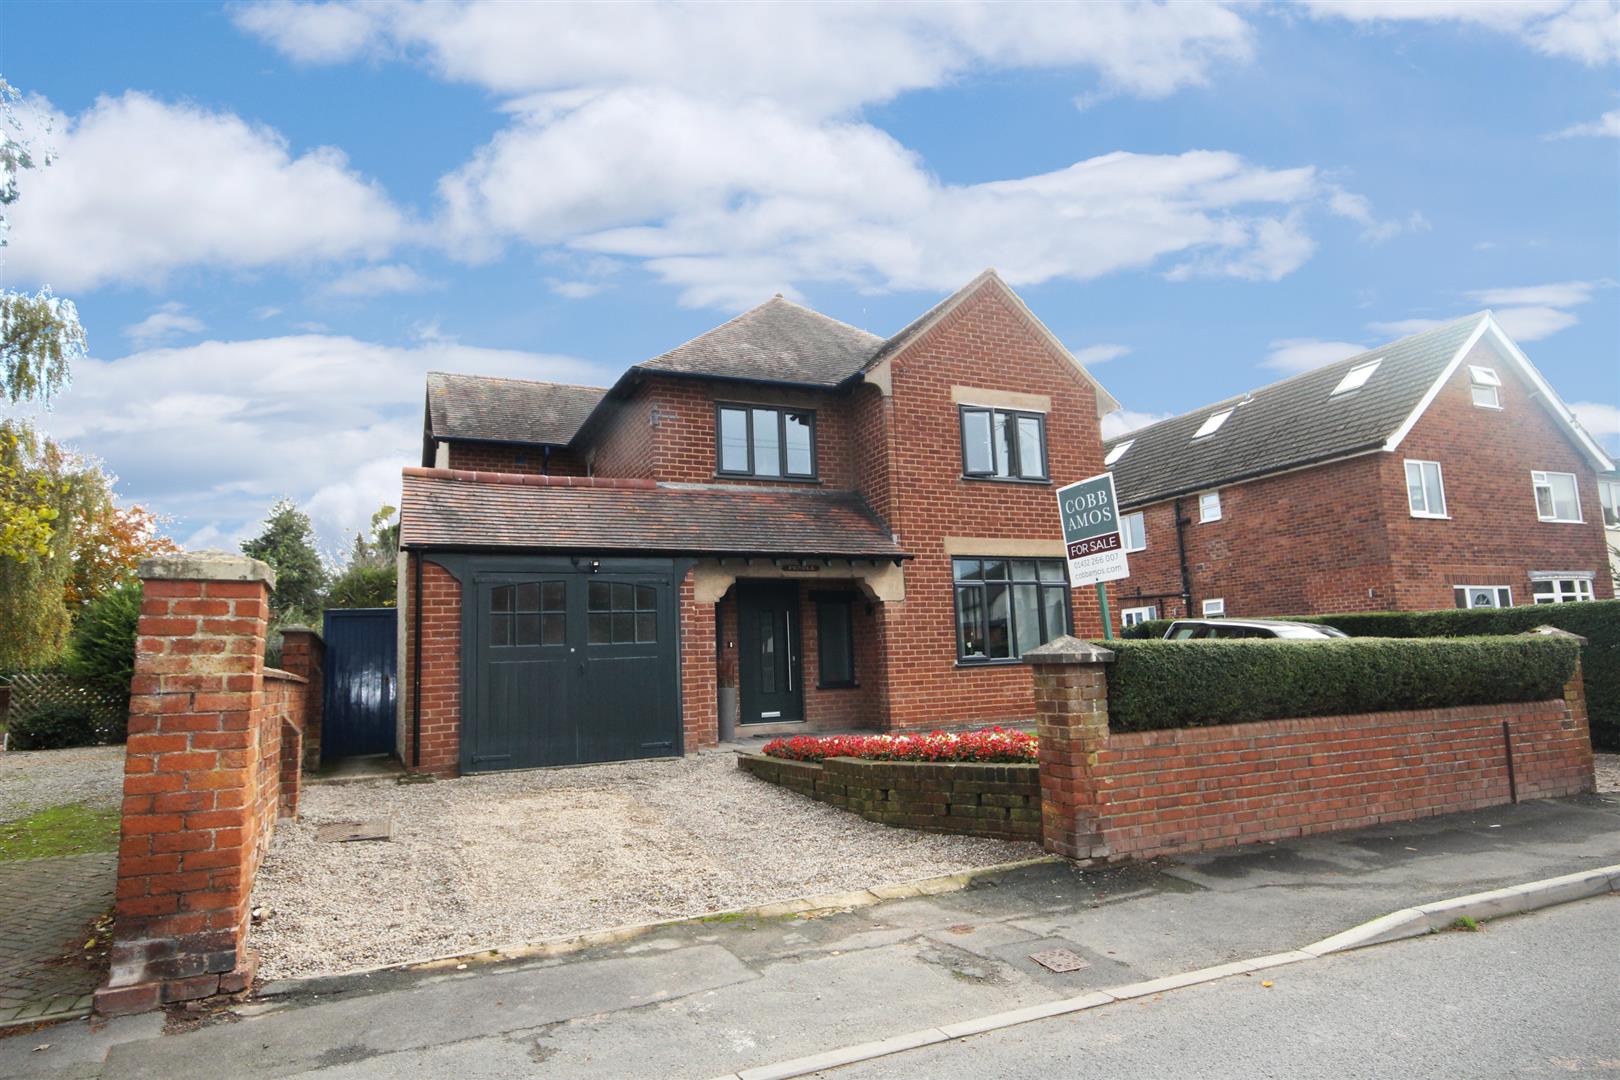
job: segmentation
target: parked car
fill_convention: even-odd
[[[1216,619],[1184,619],[1173,622],[1165,632],[1164,638],[1170,640],[1242,639],[1247,638],[1301,640],[1325,640],[1349,637],[1345,633],[1329,626],[1281,620],[1220,618]]]

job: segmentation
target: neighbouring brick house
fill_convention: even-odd
[[[717,742],[717,685],[736,679],[742,723],[756,733],[860,727],[883,730],[1033,719],[1031,676],[1018,655],[1063,632],[1095,636],[1102,628],[1093,590],[1067,588],[1055,488],[1103,471],[1099,418],[1117,405],[993,271],[988,271],[890,338],[876,337],[778,297],[667,353],[632,367],[609,389],[443,374],[429,375],[422,466],[405,470],[402,508],[400,749],[410,767],[438,774],[676,754]]]
[[[1611,598],[1615,592],[1605,542],[1605,500],[1620,495],[1599,482],[1613,464],[1535,367],[1486,311],[1119,437],[1108,444],[1106,462],[1115,475],[1132,575],[1110,594],[1126,622],[1187,615],[1317,614],[1361,610],[1411,610]]]

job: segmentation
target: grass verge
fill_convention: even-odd
[[[0,862],[117,850],[119,837],[120,813],[116,808],[95,808],[80,804],[67,804],[37,811],[24,818],[0,823]]]

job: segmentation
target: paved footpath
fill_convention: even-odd
[[[1064,863],[1028,867],[959,891],[801,917],[702,921],[664,928],[630,941],[569,955],[269,986],[263,999],[237,1010],[235,1020],[165,1037],[157,1016],[127,1018],[92,1030],[82,1022],[0,1042],[0,1077],[151,1078],[316,1076],[328,1080],[452,1074],[460,1080],[521,1076],[706,1078],[1134,981],[1290,950],[1406,906],[1620,863],[1620,796],[1605,795],[1514,806],[1170,860],[1079,871]],[[1059,948],[1076,953],[1086,966],[1061,974],[1039,967],[1029,955]]]
[[[65,959],[82,947],[87,926],[110,909],[114,898],[117,854],[113,851],[79,855],[0,862],[0,1026],[66,1015],[85,1015],[91,1006],[91,995],[104,973],[84,963]]]

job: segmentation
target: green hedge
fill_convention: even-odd
[[[1582,653],[1582,667],[1593,743],[1600,747],[1620,751],[1620,599],[1553,605],[1533,605],[1496,609],[1451,609],[1421,612],[1342,613],[1317,616],[1291,616],[1292,620],[1330,625],[1355,638],[1375,637],[1392,638],[1434,637],[1443,638],[1520,634],[1547,624],[1588,638]],[[1154,620],[1126,630],[1126,638],[1160,638],[1173,620]]]
[[[1232,724],[1272,719],[1541,700],[1559,697],[1575,666],[1579,646],[1567,638],[1473,637],[1456,639],[1370,639],[1309,642],[1254,639],[1223,641],[1154,641],[1120,640],[1104,644],[1117,652],[1108,670],[1109,723],[1116,732]]]

